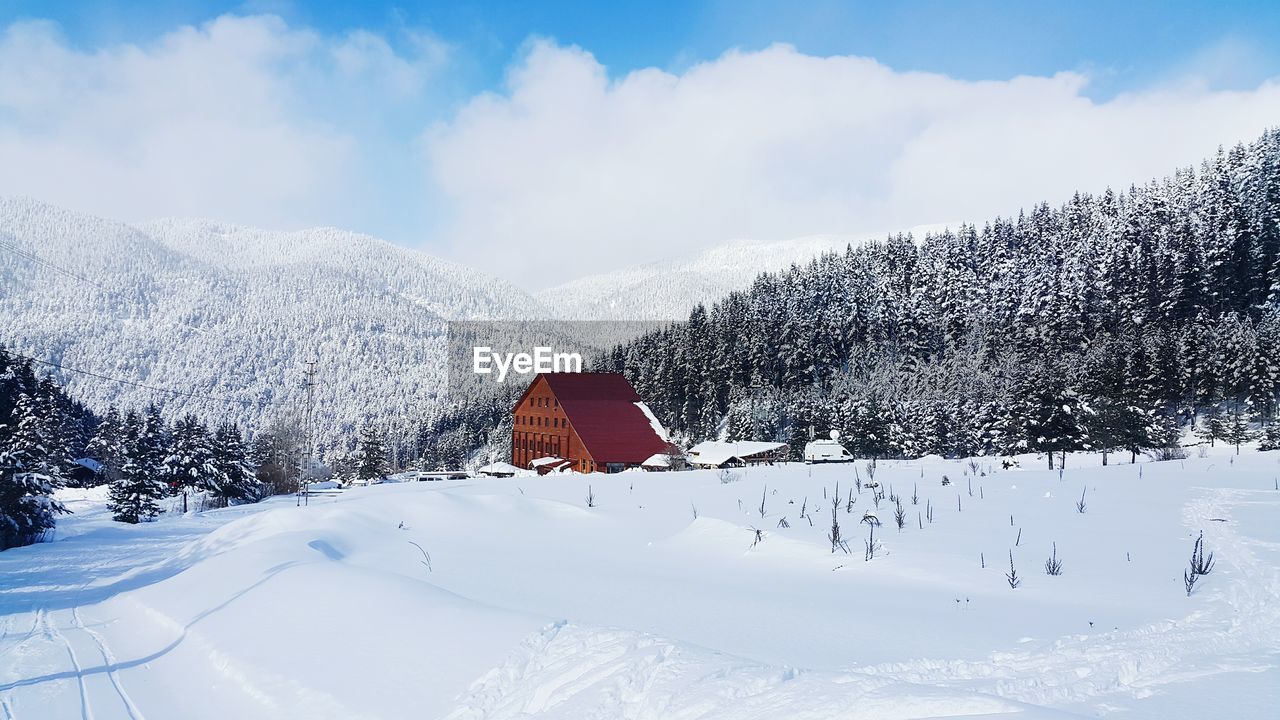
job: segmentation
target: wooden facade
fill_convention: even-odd
[[[556,457],[562,462],[538,464],[539,473],[566,470],[581,472],[614,472],[638,465],[667,446],[665,433],[652,417],[628,382],[621,375],[612,373],[549,373],[536,376],[512,410],[512,464],[525,469],[533,468],[533,462]]]
[[[583,473],[596,471],[595,461],[572,426],[565,409],[548,383],[540,375],[533,383],[513,411],[512,464],[528,470],[532,461],[546,457],[558,457],[569,461],[573,469]]]

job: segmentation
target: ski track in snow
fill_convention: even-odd
[[[70,668],[35,678],[16,679],[5,683],[8,687],[0,701],[0,720],[17,720],[13,693],[24,688],[73,680],[77,690],[81,719],[94,720],[101,717],[117,717],[141,720],[145,718],[127,692],[117,672],[116,659],[105,639],[84,623],[79,607],[74,606],[67,611],[59,611],[67,622],[60,626],[57,614],[39,607],[32,611],[33,623],[29,632],[20,640],[14,641],[9,631],[15,622],[16,614],[9,617],[0,640],[7,654],[26,654],[36,640],[36,651],[45,650],[51,657],[64,656]],[[84,665],[85,652],[95,652],[102,657],[103,664],[97,668]],[[123,713],[113,710],[117,698],[122,707]]]
[[[98,633],[85,625],[80,615],[78,607],[73,607],[71,613],[75,628],[81,631],[93,640],[101,654],[106,672],[112,686],[118,695],[124,706],[128,715],[131,720],[146,720],[143,716],[121,683],[116,668],[116,659],[103,637]]]
[[[51,641],[58,640],[64,646],[69,659],[74,670],[74,675],[78,685],[81,707],[81,713],[83,720],[94,720],[95,716],[93,712],[83,668],[72,645],[52,621],[49,613],[42,613],[45,637]]]

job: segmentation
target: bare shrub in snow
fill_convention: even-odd
[[[791,526],[784,515],[779,521],[777,525],[778,528],[788,528]]]
[[[912,505],[918,505],[918,484],[913,482],[913,493],[911,497]]]
[[[1202,530],[1194,545],[1190,563],[1192,573],[1196,575],[1206,575],[1210,574],[1214,566],[1214,554],[1210,552],[1206,559],[1204,552],[1203,532]]]
[[[899,531],[901,531],[905,524],[905,511],[900,500],[895,500],[895,508],[894,517],[896,525]]]
[[[1187,597],[1191,597],[1195,584],[1200,576],[1196,573],[1184,570],[1184,586]]]
[[[427,569],[429,573],[433,571],[430,555],[421,545],[413,541],[407,541],[412,545],[419,550],[422,556],[422,560],[420,561]]]
[[[767,486],[766,484],[762,490],[762,497],[760,505],[758,510],[761,518],[765,518],[767,513],[766,510]]]
[[[876,544],[874,536],[874,530],[879,521],[870,524],[868,540],[864,541],[864,561],[869,561],[875,557],[876,549]]]
[[[1014,563],[1012,552],[1010,549],[1009,553],[1010,565],[1010,572],[1006,574],[1007,581],[1011,589],[1015,589],[1020,586],[1021,579],[1018,577]]]
[[[764,535],[763,530],[753,527],[749,528],[753,533],[753,540],[751,546],[753,548],[764,540]]]
[[[587,507],[592,508],[596,507],[596,499],[591,484],[588,487],[588,493],[586,497],[586,503]]]
[[[1056,541],[1053,545],[1051,556],[1046,560],[1045,567],[1046,574],[1052,576],[1060,576],[1062,573],[1062,563],[1058,558],[1056,554]]]
[[[1087,506],[1085,500],[1085,496],[1087,491],[1087,487],[1082,490],[1082,495],[1080,500],[1076,504],[1076,509],[1078,514],[1085,514]]]
[[[839,500],[833,500],[831,513],[832,517],[831,529],[827,537],[831,544],[831,551],[834,555],[837,549],[842,549],[847,555],[849,552],[846,542],[841,536],[841,532],[838,518]]]

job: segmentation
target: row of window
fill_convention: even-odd
[[[520,433],[515,436],[515,443],[516,449],[541,453],[553,453],[558,454],[560,450],[560,438],[557,436],[550,438],[538,435]]]
[[[558,398],[538,397],[531,397],[530,400],[531,406],[536,407],[549,407],[558,408]]]
[[[551,426],[549,427],[563,428],[568,427],[567,419],[555,417],[550,418],[539,416],[529,416],[517,415],[514,422],[518,425]]]

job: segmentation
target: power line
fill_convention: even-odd
[[[23,258],[98,289],[103,293],[109,296],[116,296],[126,299],[126,292],[122,290],[113,290],[100,283],[48,260],[28,252],[0,239],[0,248],[6,249]],[[206,330],[194,326],[180,319],[172,320],[160,318],[160,321],[183,327],[200,334],[205,334]]]
[[[243,400],[213,396],[159,387],[124,379],[113,377],[60,364],[40,359],[10,350],[5,350],[8,354],[61,370],[65,372],[70,372],[162,393],[184,397],[231,404],[252,405],[261,405],[263,401]]]
[[[10,351],[10,354],[65,371],[176,396],[249,406],[262,405],[264,401],[248,401],[225,398],[158,387],[66,366]],[[0,247],[8,250],[21,257],[96,288],[109,295],[121,295],[121,291],[114,291],[73,271],[19,248],[4,240],[0,240]],[[203,334],[204,331],[179,320],[175,323]]]
[[[0,239],[0,246],[26,259],[54,270],[55,271],[109,293],[113,292],[100,284],[81,275],[42,258],[38,256],[27,252]]]

